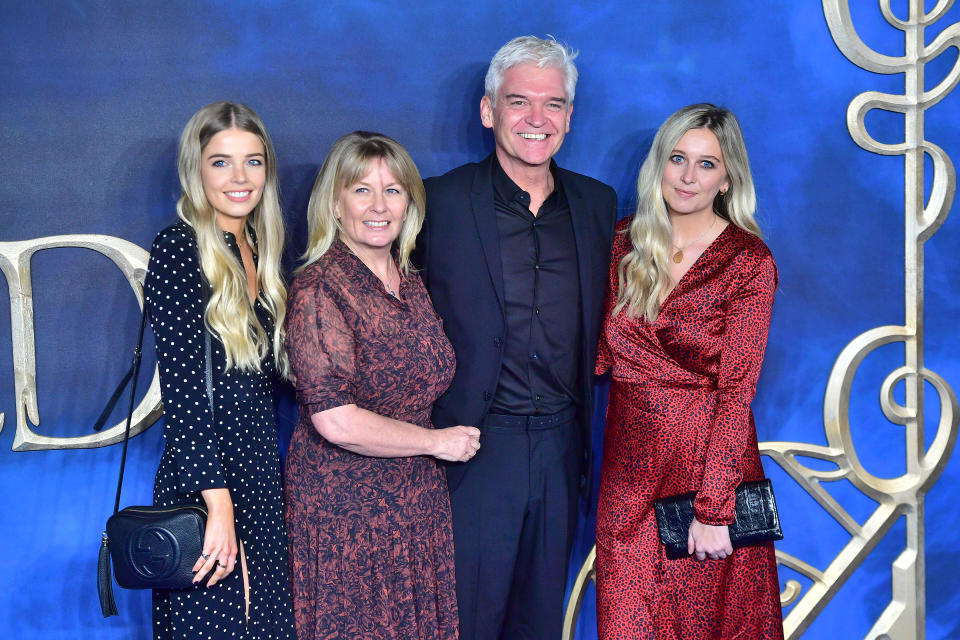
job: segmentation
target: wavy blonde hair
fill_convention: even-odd
[[[706,128],[715,134],[719,142],[730,186],[726,194],[717,193],[712,206],[716,214],[751,234],[761,237],[761,231],[754,217],[756,197],[747,154],[740,125],[731,110],[709,104],[702,103],[688,106],[671,115],[661,126],[641,167],[637,183],[638,204],[633,221],[625,232],[630,234],[632,248],[620,261],[617,268],[618,280],[617,302],[613,310],[614,316],[624,309],[631,318],[641,316],[652,323],[659,313],[661,292],[673,284],[669,272],[669,256],[672,243],[672,229],[661,188],[661,183],[667,161],[681,137],[690,129]]]
[[[263,122],[251,108],[240,103],[218,102],[204,107],[192,116],[181,134],[178,149],[178,171],[182,192],[177,204],[177,215],[195,231],[203,275],[210,286],[210,295],[204,314],[205,325],[223,344],[226,356],[226,369],[234,368],[258,372],[272,342],[277,372],[286,377],[290,372],[283,346],[283,323],[286,310],[286,289],[280,270],[280,261],[285,235],[278,190],[276,154]],[[230,129],[246,131],[257,136],[265,150],[266,179],[261,200],[247,218],[247,224],[255,234],[259,256],[257,267],[258,298],[274,321],[272,336],[262,326],[250,301],[246,274],[242,265],[228,247],[222,231],[216,224],[216,212],[205,196],[201,175],[202,152],[215,134]]]
[[[359,181],[368,171],[372,161],[382,158],[409,197],[400,233],[394,242],[398,252],[400,270],[406,275],[411,271],[410,255],[424,219],[425,209],[425,192],[422,180],[415,164],[408,152],[395,140],[382,134],[363,131],[356,131],[340,138],[333,144],[320,169],[312,190],[308,206],[308,245],[298,272],[324,255],[342,231],[341,223],[335,214],[336,203],[342,190]]]

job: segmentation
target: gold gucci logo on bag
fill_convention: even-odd
[[[30,427],[40,424],[36,380],[36,361],[32,283],[30,266],[33,255],[40,250],[68,247],[91,249],[108,257],[123,273],[142,307],[143,301],[142,284],[149,258],[148,252],[131,242],[112,236],[85,234],[46,237],[14,242],[0,242],[0,268],[6,279],[10,297],[11,321],[17,425],[12,450],[17,451],[60,449],[93,448],[115,444],[123,439],[125,420],[98,433],[75,437],[51,437],[35,433]],[[130,436],[141,433],[154,423],[162,413],[158,372],[155,368],[151,383],[144,398],[134,410]],[[0,431],[4,428],[5,414],[0,413]]]

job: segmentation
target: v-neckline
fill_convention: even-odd
[[[251,298],[248,278],[241,248],[237,239],[237,235],[230,231],[221,228],[221,230],[228,242],[228,246],[240,263],[244,274],[246,296],[252,307],[256,308],[261,290],[259,282],[255,282],[256,294]],[[256,234],[250,226],[250,237],[247,242],[247,245],[250,249],[253,262],[253,266],[256,280],[258,274],[259,255],[256,249]],[[240,232],[245,234],[248,229],[246,222]]]
[[[395,295],[389,291],[383,282],[373,271],[370,267],[341,237],[336,240],[344,247],[346,253],[358,262],[369,277],[368,279],[375,283],[374,288],[377,288],[390,299],[403,303],[401,296],[406,279],[399,266],[399,262],[396,255],[391,251],[390,257],[399,277],[397,290]]]
[[[712,240],[698,257],[677,282],[660,305],[657,317],[657,322],[662,316],[664,310],[675,296],[674,294],[681,288],[692,272],[697,269],[706,254],[710,253],[720,238],[724,236],[733,225],[729,220],[727,226]]]

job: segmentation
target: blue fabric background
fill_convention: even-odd
[[[386,132],[407,146],[425,177],[485,156],[493,142],[478,120],[483,74],[492,52],[516,34],[554,34],[582,51],[572,129],[557,159],[563,166],[607,181],[620,193],[623,216],[629,212],[636,172],[657,127],[673,110],[692,102],[708,100],[733,108],[743,124],[758,192],[760,220],[781,272],[767,359],[754,407],[760,439],[823,443],[822,395],[833,360],[853,337],[874,326],[903,323],[903,161],[864,152],[852,142],[845,128],[845,107],[856,94],[870,89],[902,94],[903,76],[877,76],[853,66],[833,44],[818,1],[566,2],[417,3],[359,0],[348,3],[221,1],[0,3],[0,242],[69,233],[107,233],[148,248],[155,233],[174,220],[176,138],[192,112],[220,98],[247,102],[262,115],[275,142],[293,255],[305,244],[304,211],[316,169],[336,137],[359,128]],[[30,640],[149,638],[149,594],[117,591],[121,617],[102,620],[95,593],[95,560],[102,525],[111,508],[120,448],[13,453],[11,448],[16,418],[7,284],[0,282],[0,410],[7,418],[0,440],[0,530],[4,551],[0,569],[0,636]],[[38,253],[33,264],[41,433],[60,436],[85,435],[128,365],[139,311],[123,276],[104,256],[80,248]],[[955,498],[960,462],[953,460],[927,500],[927,638],[960,638],[955,541],[960,522]],[[960,222],[953,217],[926,245],[926,365],[959,387],[957,250]],[[868,470],[888,478],[903,473],[905,448],[901,429],[885,420],[876,401],[881,380],[903,361],[903,347],[899,343],[870,353],[855,381],[850,406],[858,452]],[[890,563],[904,546],[901,520],[811,626],[806,638],[862,638],[890,599]],[[781,548],[823,569],[848,539],[842,529],[772,464],[767,467],[775,482],[786,534]],[[148,501],[162,444],[160,423],[132,442],[124,504]],[[903,54],[903,35],[883,22],[875,1],[852,0],[853,21],[866,44],[889,55]],[[960,90],[926,113],[926,137],[960,160]],[[880,140],[903,140],[902,117],[873,113],[867,123]],[[835,496],[861,519],[873,508],[851,488],[829,485]],[[928,88],[940,80],[956,59],[953,48],[927,65]],[[595,638],[592,601],[581,619],[582,638]],[[586,520],[576,563],[592,543],[592,521]],[[931,30],[927,40],[960,17],[956,6]],[[288,431],[296,410],[284,403],[282,428]],[[940,408],[933,402],[928,409],[931,432]],[[904,16],[906,0],[892,4]]]

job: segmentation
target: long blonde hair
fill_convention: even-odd
[[[730,186],[726,194],[717,194],[712,205],[715,213],[743,230],[760,237],[761,231],[754,217],[756,197],[747,154],[740,125],[732,112],[722,107],[703,103],[687,106],[670,116],[657,131],[652,146],[641,167],[637,183],[638,203],[634,218],[627,231],[633,247],[620,261],[617,268],[618,278],[617,302],[613,310],[614,315],[625,309],[630,317],[642,316],[652,323],[658,315],[660,294],[672,284],[669,272],[669,255],[672,244],[672,229],[661,189],[661,183],[667,161],[681,137],[690,129],[706,128],[715,134],[719,142]]]
[[[205,106],[192,116],[181,134],[178,150],[178,171],[182,192],[177,204],[178,215],[195,231],[203,274],[210,287],[210,295],[204,314],[205,325],[223,344],[226,356],[226,369],[233,367],[249,371],[259,371],[261,361],[272,343],[277,371],[284,376],[288,375],[289,367],[283,347],[286,289],[280,270],[280,261],[285,235],[278,190],[276,156],[271,140],[259,116],[249,107],[240,103],[218,102]],[[247,278],[243,267],[230,250],[216,222],[216,212],[205,196],[201,176],[202,151],[216,133],[235,128],[258,136],[265,150],[266,179],[261,200],[248,216],[247,223],[254,231],[259,256],[257,268],[258,297],[275,323],[272,335],[268,336],[249,300]]]
[[[382,159],[408,195],[408,202],[400,233],[394,243],[398,250],[400,271],[408,275],[412,266],[409,258],[424,219],[425,209],[425,192],[421,177],[409,153],[396,141],[382,134],[363,131],[356,131],[340,138],[333,144],[320,169],[312,190],[307,210],[308,226],[308,242],[299,271],[325,254],[343,229],[335,213],[336,203],[342,189],[359,181],[368,171],[373,160]]]

